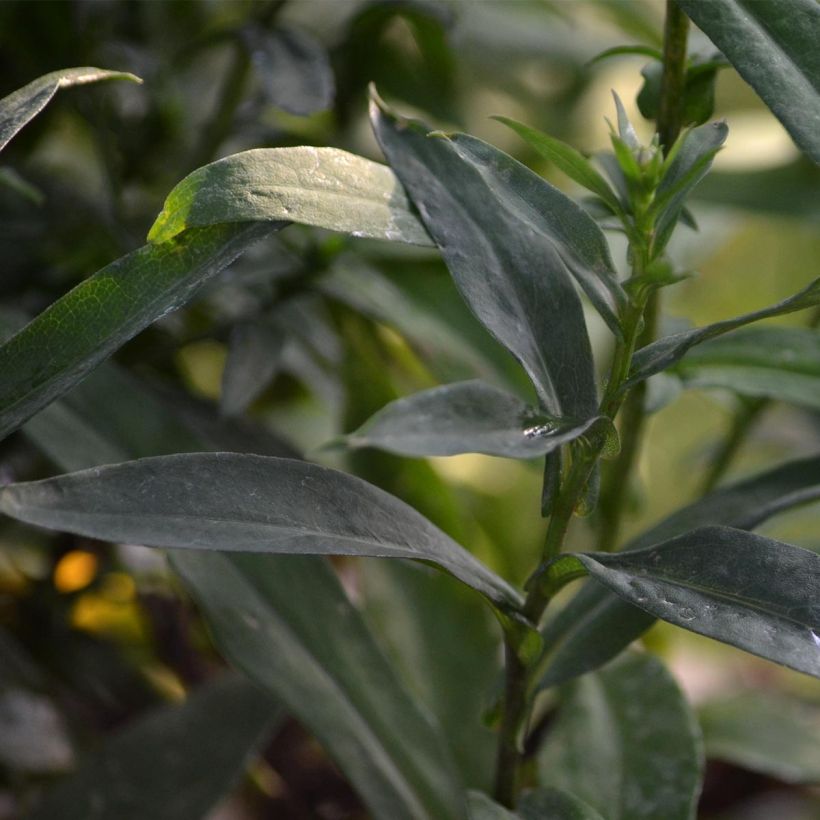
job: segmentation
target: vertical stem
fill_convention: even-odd
[[[664,34],[663,62],[657,130],[662,148],[667,152],[677,138],[682,127],[683,103],[685,83],[687,42],[689,22],[687,17],[677,4],[676,0],[667,0]]]
[[[505,807],[514,808],[518,791],[518,782],[520,762],[519,740],[523,725],[528,716],[527,670],[508,639],[505,643],[505,678],[504,709],[500,726],[497,751],[494,793],[495,800]]]

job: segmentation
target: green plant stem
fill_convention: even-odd
[[[686,58],[689,20],[675,0],[667,0],[664,33],[663,62],[657,128],[661,146],[666,153],[679,135],[683,122],[683,106],[686,72]]]

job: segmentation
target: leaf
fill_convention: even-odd
[[[590,806],[572,794],[553,788],[541,788],[528,791],[523,794],[517,807],[517,812],[523,820],[603,820],[602,816]]]
[[[600,52],[586,64],[589,66],[601,61],[615,56],[630,55],[646,56],[654,60],[660,61],[664,58],[662,52],[656,48],[645,45],[638,44],[636,45],[627,45],[612,47]]]
[[[629,119],[622,102],[617,93],[613,91],[612,95],[615,103],[617,115],[618,134],[625,145],[632,151],[640,150],[641,145],[634,128]]]
[[[709,37],[782,122],[798,145],[816,162],[820,162],[820,60],[817,55],[817,32],[820,28],[820,10],[814,0],[723,0],[717,3],[710,0],[681,0],[680,6]]]
[[[228,659],[259,684],[273,693],[286,709],[313,732],[357,790],[376,819],[401,820],[465,818],[464,794],[438,731],[402,687],[354,607],[350,604],[332,570],[325,561],[306,557],[271,558],[263,555],[226,555],[215,553],[177,552],[171,561],[201,607],[217,644]]]
[[[62,69],[45,75],[0,100],[0,150],[2,150],[17,133],[46,106],[59,89],[106,80],[119,79],[142,83],[141,79],[132,74],[125,72],[110,71],[92,67]]]
[[[660,661],[648,655],[631,653],[615,661],[597,672],[584,676],[569,687],[557,719],[538,757],[539,780],[543,784],[567,790],[601,813],[608,820],[689,820],[694,816],[701,785],[703,754],[699,728],[680,689]]]
[[[182,706],[168,706],[150,711],[104,741],[96,752],[73,774],[66,777],[49,789],[30,816],[30,820],[86,820],[115,817],[119,820],[200,820],[236,783],[253,753],[281,718],[281,712],[269,697],[247,681],[232,674],[227,674],[196,689]]]
[[[435,563],[482,593],[503,610],[518,608],[521,596],[490,570],[406,504],[360,479],[340,472],[297,460],[226,453],[198,453],[149,458],[83,471],[42,481],[5,486],[0,492],[0,508],[10,516],[46,527],[81,533],[100,539],[164,547],[297,554],[331,554],[411,558]]]
[[[677,364],[675,372],[686,386],[692,388],[724,388],[747,396],[766,397],[820,410],[820,331],[806,328],[771,327],[767,326],[742,329],[713,340],[691,350]]]
[[[729,527],[703,527],[647,549],[610,554],[594,553],[574,556],[595,578],[631,603],[659,618],[805,673],[820,677],[820,612],[816,604],[820,590],[820,554]]]
[[[520,816],[510,811],[497,803],[484,793],[477,791],[468,792],[469,814],[471,820],[520,820]]]
[[[640,636],[654,623],[654,618],[595,581],[585,584],[572,600],[542,629],[545,647],[545,671],[540,683],[541,688],[554,686],[594,669],[613,658]],[[799,505],[820,498],[820,455],[792,461],[711,493],[674,513],[630,542],[624,549],[633,550],[647,548],[699,527],[722,524],[740,529],[753,529],[772,516]]]
[[[334,148],[303,147],[253,149],[233,155],[197,169],[182,180],[169,194],[160,213],[148,234],[150,243],[166,242],[189,228],[235,222],[271,222],[290,221],[348,233],[354,235],[430,246],[431,240],[409,203],[400,183],[388,167]]]
[[[770,692],[748,691],[704,704],[698,712],[704,736],[707,757],[729,762],[787,783],[814,785],[820,783],[820,711],[816,704],[802,703],[792,698]]]
[[[600,416],[581,423],[548,416],[509,393],[477,380],[473,380],[432,388],[392,402],[369,419],[361,428],[341,439],[348,447],[375,447],[401,455],[414,456],[446,456],[470,452],[524,459],[541,456],[583,435],[607,420]]]
[[[774,305],[764,309],[710,325],[681,332],[664,337],[637,351],[633,358],[630,377],[625,386],[625,390],[650,376],[674,365],[693,347],[748,324],[764,319],[797,311],[820,304],[820,277],[800,292]]]
[[[67,391],[118,348],[154,321],[185,303],[201,285],[230,263],[244,250],[273,228],[264,226],[225,225],[192,231],[176,241],[157,246],[145,246],[108,265],[59,299],[0,347],[0,438],[4,437],[50,402]]]
[[[562,141],[507,117],[495,116],[494,119],[508,126],[544,157],[555,164],[562,172],[581,185],[601,198],[616,214],[621,210],[618,199],[607,182],[584,156],[573,147]]]

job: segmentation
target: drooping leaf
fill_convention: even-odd
[[[627,388],[677,363],[692,347],[744,326],[764,319],[797,311],[820,304],[820,279],[815,279],[811,284],[796,294],[772,306],[734,318],[703,327],[688,330],[664,337],[639,350],[633,358],[630,377],[626,384]]]
[[[382,820],[452,820],[466,818],[465,796],[438,730],[404,690],[327,563],[311,557],[272,558],[261,555],[225,555],[216,553],[176,552],[171,561],[203,611],[217,645],[232,663],[269,691],[319,739],[359,793],[375,818]]]
[[[757,92],[788,130],[797,144],[816,162],[820,162],[820,59],[817,48],[817,33],[820,28],[820,7],[812,0],[681,0],[680,6],[707,35],[731,62],[741,75]]]
[[[24,484],[9,485],[0,491],[0,508],[11,516],[43,526],[86,534],[102,539],[164,547],[297,554],[337,554],[410,558],[435,563],[487,596],[502,609],[519,606],[520,595],[408,505],[360,479],[338,471],[295,460],[226,453],[198,453],[142,459]]]
[[[820,554],[730,527],[703,527],[647,549],[609,554],[599,553],[581,554],[565,560],[579,560],[593,577],[636,606],[663,620],[734,646],[802,672],[820,677],[820,615],[816,603],[820,590]]]
[[[259,745],[272,731],[282,714],[273,700],[254,685],[230,673],[194,691],[182,706],[167,706],[149,712],[110,737],[77,770],[49,789],[30,815],[30,820],[89,820],[115,817],[122,820],[201,820],[234,785]]]
[[[607,662],[640,637],[656,620],[653,616],[631,604],[596,581],[589,581],[575,596],[542,630],[545,648],[545,671],[541,681],[543,687],[558,685]],[[721,525],[750,530],[771,517],[801,504],[820,498],[820,455],[790,462],[714,492],[674,513],[629,542],[624,549],[634,550],[647,548],[699,527]]]
[[[576,796],[556,788],[540,788],[527,791],[522,795],[517,807],[517,812],[523,820],[603,820],[602,816],[594,809]]]
[[[820,712],[817,706],[772,692],[747,691],[704,704],[698,712],[703,733],[707,757],[733,763],[744,768],[767,775],[788,783],[817,785],[820,781]]]
[[[470,452],[524,459],[541,456],[583,435],[607,420],[601,416],[580,423],[548,416],[509,393],[477,380],[432,388],[392,402],[373,416],[360,428],[342,439],[346,445],[352,447],[374,447],[398,454],[412,456],[445,456]]]
[[[723,388],[748,396],[764,397],[820,409],[820,331],[808,328],[766,327],[744,328],[693,348],[678,362],[675,371],[685,386],[693,388]]]
[[[141,79],[130,73],[113,71],[90,67],[63,69],[44,75],[0,100],[0,151],[32,119],[46,106],[59,89],[106,80],[119,79],[142,83]]]
[[[256,225],[224,225],[192,231],[176,241],[156,246],[145,246],[106,266],[58,300],[0,347],[0,437],[7,435],[55,398],[67,391],[118,348],[158,318],[179,307],[205,282],[226,266],[249,246],[270,231],[272,227]]]
[[[188,228],[235,222],[296,222],[361,236],[424,245],[431,244],[430,237],[414,212],[396,176],[385,166],[335,148],[302,147],[254,149],[233,155],[197,169],[180,182],[170,193],[148,236],[150,243],[166,242]]]
[[[584,801],[609,820],[692,820],[700,791],[703,766],[702,744],[698,725],[674,679],[660,662],[651,656],[634,653],[626,655],[594,673],[582,677],[568,688],[555,725],[538,757],[539,780],[542,784],[564,789]]]

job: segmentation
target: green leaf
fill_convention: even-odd
[[[424,245],[433,243],[410,205],[400,183],[388,167],[334,148],[303,147],[255,149],[230,156],[200,168],[186,177],[172,190],[148,235],[149,243],[164,243],[189,228],[235,222],[295,222],[366,237]]]
[[[820,613],[816,604],[820,591],[820,554],[729,527],[703,527],[647,549],[610,554],[596,553],[575,555],[592,576],[634,605],[663,620],[734,646],[802,672],[820,677]]]
[[[612,47],[602,51],[586,64],[589,66],[601,61],[612,57],[625,55],[634,56],[645,56],[658,61],[663,60],[663,55],[661,51],[653,47],[639,44]]]
[[[517,811],[523,820],[603,820],[602,815],[577,797],[565,791],[553,788],[542,788],[528,791],[523,794],[517,807]]]
[[[417,512],[394,497],[357,478],[338,471],[295,460],[226,453],[198,453],[142,459],[24,484],[8,485],[0,491],[0,508],[10,516],[46,527],[76,532],[107,540],[163,547],[296,554],[333,554],[411,558],[435,563],[482,593],[502,609],[517,608],[521,601],[518,593]]]
[[[820,784],[820,709],[816,704],[802,703],[793,698],[770,692],[748,691],[704,704],[698,712],[704,736],[707,757],[729,762],[787,783],[815,785]]]
[[[820,60],[817,47],[817,33],[820,29],[820,7],[812,0],[680,0],[680,6],[707,35],[731,62],[742,76],[757,92],[788,130],[797,144],[816,162],[820,162]]]
[[[58,300],[0,347],[0,438],[6,436],[47,404],[68,390],[123,344],[157,319],[184,304],[200,286],[226,266],[248,247],[271,230],[270,226],[224,225],[190,232],[175,241],[156,246],[145,246],[106,266]]]
[[[495,116],[494,119],[506,125],[513,130],[544,157],[555,164],[562,172],[581,185],[601,198],[617,214],[620,210],[619,201],[607,182],[584,156],[573,147],[562,141],[507,117]]]
[[[625,385],[626,389],[647,378],[674,365],[693,347],[748,324],[772,317],[790,313],[820,304],[820,277],[800,292],[772,306],[728,320],[666,336],[639,350],[633,357],[630,377]]]
[[[520,820],[520,816],[510,811],[497,803],[484,793],[476,791],[468,792],[469,814],[471,820]]]
[[[50,788],[29,816],[30,820],[88,820],[92,818],[116,818],[120,820],[201,820],[236,784],[251,757],[281,718],[281,713],[270,697],[242,678],[232,674],[223,676],[196,689],[182,706],[168,706],[153,710],[105,740],[75,773],[66,777]]]
[[[643,634],[654,622],[654,617],[628,602],[597,582],[592,581],[585,584],[572,600],[542,629],[545,647],[544,672],[540,685],[545,688],[557,685],[596,668],[610,660]],[[647,548],[698,527],[721,524],[742,529],[753,529],[769,518],[791,508],[820,498],[820,456],[789,462],[740,482],[718,490],[677,511],[630,542],[624,549],[631,550]]]
[[[620,98],[614,90],[612,93],[616,108],[618,129],[618,134],[620,138],[630,151],[636,151],[641,148],[641,144],[633,125],[630,121]]]
[[[542,784],[564,789],[587,803],[609,820],[690,820],[694,815],[701,784],[703,757],[700,731],[685,699],[673,678],[659,661],[651,656],[631,653],[596,672],[582,677],[569,687],[557,719],[538,758],[539,779]]]
[[[2,150],[17,133],[46,106],[59,89],[106,80],[119,79],[142,83],[141,79],[132,74],[125,72],[110,71],[92,67],[81,67],[58,70],[45,75],[0,100],[0,150]]]
[[[820,410],[820,331],[807,328],[767,327],[742,329],[706,343],[689,351],[679,362],[674,371],[686,386],[692,388],[723,388],[748,396],[766,397]]]
[[[601,416],[580,423],[548,416],[509,393],[481,381],[473,380],[432,388],[392,402],[373,416],[358,430],[344,437],[343,442],[350,447],[375,447],[401,455],[414,456],[446,456],[470,452],[524,459],[541,456],[589,432],[606,420]]]
[[[438,730],[404,690],[326,561],[305,557],[272,558],[260,555],[225,555],[216,553],[176,552],[171,561],[203,611],[217,645],[232,664],[275,695],[287,710],[315,734],[364,800],[373,816],[385,820],[434,820],[466,817],[465,796]]]

